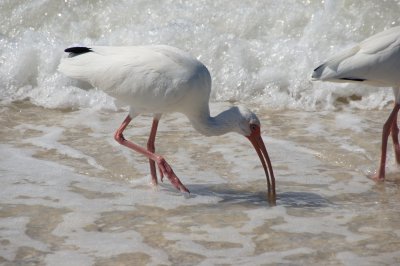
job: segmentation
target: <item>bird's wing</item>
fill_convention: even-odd
[[[108,91],[114,88],[123,86],[125,82],[135,76],[136,81],[133,85],[147,81],[156,80],[154,76],[161,71],[165,61],[161,60],[160,55],[152,52],[145,48],[139,47],[106,47],[96,46],[87,48],[87,52],[77,54],[72,52],[69,57],[62,59],[59,67],[59,71],[72,78],[86,81],[99,88]],[[81,50],[83,47],[79,47]],[[70,49],[66,49],[68,52]]]
[[[397,43],[397,45],[399,44],[400,30],[400,26],[396,27],[394,27],[384,31],[376,34],[366,39],[360,43],[360,46],[365,54],[376,54],[384,51],[392,45]]]
[[[176,48],[165,46],[109,47],[96,46],[90,47],[90,52],[83,53],[75,56],[62,59],[59,68],[61,72],[70,77],[86,81],[90,83],[94,86],[103,90],[110,95],[127,104],[132,105],[139,109],[147,109],[151,110],[162,109],[177,103],[190,90],[183,88],[189,85],[190,81],[196,73],[197,69],[202,64]]]
[[[318,80],[340,82],[364,82],[379,85],[386,85],[390,86],[400,80],[400,76],[399,72],[400,68],[400,27],[396,27],[375,35],[365,40],[359,44],[353,47],[335,55],[314,70],[312,78]]]

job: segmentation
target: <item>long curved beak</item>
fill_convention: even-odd
[[[275,178],[274,175],[271,162],[264,143],[261,137],[260,131],[258,130],[246,137],[250,140],[250,141],[254,147],[259,157],[265,172],[267,181],[268,189],[268,198],[270,202],[275,204],[276,202]]]

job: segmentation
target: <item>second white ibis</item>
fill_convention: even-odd
[[[400,147],[398,137],[399,130],[397,120],[397,115],[400,108],[400,27],[394,27],[370,37],[355,46],[332,57],[315,69],[312,75],[312,79],[316,80],[336,82],[349,82],[372,85],[382,87],[392,87],[394,92],[395,100],[394,107],[383,127],[381,153],[381,157],[378,171],[374,177],[377,180],[384,180],[385,176],[385,167],[388,137],[391,132],[397,162],[400,163]]]

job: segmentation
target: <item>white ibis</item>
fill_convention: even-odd
[[[271,163],[265,146],[261,137],[260,122],[254,113],[242,106],[232,107],[214,117],[210,116],[209,105],[209,99],[211,88],[211,78],[208,69],[200,62],[188,54],[176,48],[162,45],[138,46],[114,47],[97,46],[89,47],[74,47],[64,50],[70,55],[60,61],[59,71],[72,78],[89,82],[93,86],[98,88],[125,104],[130,106],[129,114],[115,133],[114,137],[117,142],[142,154],[149,159],[152,184],[157,185],[156,163],[158,166],[161,182],[165,174],[176,188],[183,192],[189,192],[175,174],[171,167],[162,156],[155,153],[155,140],[158,123],[163,112],[179,112],[186,115],[195,129],[206,136],[216,136],[231,132],[236,132],[248,138],[254,147],[261,161],[267,178],[268,192],[269,199],[276,200],[275,180]],[[133,118],[143,113],[153,113],[154,117],[146,149],[126,139],[122,134]]]
[[[398,137],[399,129],[397,123],[397,116],[400,106],[400,27],[394,27],[370,37],[352,48],[333,56],[324,63],[315,69],[312,75],[312,79],[316,80],[336,82],[351,82],[382,87],[392,87],[394,92],[395,100],[394,107],[383,127],[381,153],[380,165],[374,179],[379,180],[384,180],[385,176],[385,167],[388,137],[391,132],[397,162],[400,163],[400,149]]]

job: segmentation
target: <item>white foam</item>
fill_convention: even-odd
[[[143,239],[140,234],[132,230],[125,230],[122,232],[115,232],[111,233],[105,232],[100,233],[98,232],[89,232],[81,228],[88,224],[80,217],[71,221],[79,221],[78,225],[77,223],[68,224],[71,220],[69,215],[64,216],[64,222],[53,231],[54,234],[64,237],[68,236],[65,241],[68,245],[79,247],[79,253],[81,254],[94,255],[100,257],[109,257],[124,253],[137,252],[141,252],[150,256],[152,261],[151,265],[157,265],[169,262],[168,261],[168,257],[166,253],[151,247],[143,242]]]
[[[93,257],[89,256],[90,255],[83,254],[78,251],[74,250],[63,250],[59,251],[56,251],[46,256],[45,261],[46,265],[51,265],[68,266],[73,265],[94,265],[94,261]]]
[[[344,112],[336,114],[335,119],[336,127],[340,129],[349,129],[359,133],[363,131],[365,128],[364,124],[360,117],[357,116],[353,114],[347,113],[342,113]]]
[[[84,154],[81,152],[66,145],[60,143],[59,140],[64,130],[63,128],[57,127],[52,127],[38,126],[26,124],[22,124],[15,128],[23,131],[29,129],[40,131],[44,133],[43,136],[24,139],[23,142],[31,144],[48,150],[55,149],[58,153],[66,155],[72,158],[80,159],[84,159],[91,165],[101,170],[104,169],[102,166],[97,163],[95,159],[89,156]]]
[[[390,90],[369,89],[355,85],[343,85],[324,83],[313,83],[309,81],[312,69],[335,52],[358,42],[373,34],[391,26],[398,25],[397,5],[393,2],[378,4],[374,2],[362,3],[357,1],[293,2],[257,2],[250,5],[242,1],[232,1],[228,6],[223,0],[203,3],[171,3],[167,6],[151,2],[143,3],[124,3],[124,7],[110,3],[93,4],[90,9],[83,3],[63,2],[62,13],[58,7],[50,5],[43,11],[41,1],[37,0],[10,6],[5,5],[0,12],[1,17],[8,18],[1,24],[2,34],[0,44],[2,55],[0,59],[0,98],[4,102],[28,98],[35,104],[49,108],[86,107],[101,109],[116,109],[113,100],[99,91],[80,90],[81,84],[71,81],[57,72],[57,66],[65,48],[74,45],[136,45],[160,43],[174,45],[190,52],[208,66],[213,76],[212,100],[231,100],[254,103],[265,107],[306,109],[331,108],[338,97],[348,97],[355,94],[362,97],[361,101],[351,101],[350,106],[363,109],[381,108],[393,99]],[[92,21],[86,21],[87,12],[96,15]]]
[[[360,256],[352,252],[341,252],[336,255],[336,256],[343,265],[363,265],[367,266],[384,265],[394,265],[398,264],[398,260],[399,256],[398,252],[385,252],[368,256]]]
[[[270,227],[275,230],[282,230],[286,232],[300,233],[298,232],[314,234],[316,235],[324,233],[328,233],[345,237],[346,241],[355,242],[369,238],[369,236],[354,233],[350,230],[349,226],[349,222],[355,217],[353,213],[348,212],[344,211],[339,214],[338,209],[335,214],[328,213],[324,216],[320,215],[317,219],[311,220],[307,217],[285,216],[284,215],[285,223],[277,225]]]
[[[8,240],[10,244],[6,245],[2,245],[2,248],[0,250],[0,256],[8,260],[12,261],[19,247],[23,246],[46,252],[49,251],[49,247],[45,244],[37,240],[31,238],[27,235],[20,232],[26,232],[27,226],[28,221],[29,223],[29,217],[19,217],[3,217],[0,220],[0,240]]]
[[[195,205],[205,203],[209,204],[218,202],[218,198],[210,196],[193,197],[186,199],[178,192],[167,193],[169,189],[161,192],[154,192],[150,189],[142,189],[129,186],[125,183],[120,183],[76,174],[71,168],[55,163],[36,159],[31,157],[32,152],[13,148],[7,145],[1,145],[0,154],[0,170],[6,174],[2,177],[2,191],[0,198],[1,204],[18,204],[41,205],[45,207],[58,208],[69,211],[63,216],[63,220],[51,233],[61,237],[69,244],[77,247],[81,251],[68,250],[57,252],[51,255],[47,260],[52,261],[63,257],[67,254],[79,254],[75,259],[82,265],[91,260],[90,256],[111,256],[134,250],[148,254],[152,259],[152,264],[168,263],[168,257],[161,251],[151,247],[144,243],[138,233],[132,230],[119,233],[89,232],[83,229],[88,225],[93,224],[103,212],[134,210],[136,202],[142,205],[155,205],[162,208],[169,209],[182,205]],[[20,217],[11,217],[0,221],[3,229],[2,238],[11,241],[10,248],[5,248],[0,251],[0,255],[10,260],[14,259],[19,246],[29,246],[42,251],[49,251],[47,245],[39,241],[30,239],[23,233],[30,218]],[[81,194],[73,191],[72,187],[78,188],[99,193],[107,193],[115,196],[110,198],[106,197],[88,198]]]
[[[279,206],[262,211],[260,209],[245,211],[250,221],[246,221],[242,227],[234,227],[227,224],[223,228],[215,227],[205,224],[195,224],[190,227],[191,234],[173,233],[164,233],[164,237],[175,242],[174,247],[180,250],[192,253],[199,253],[205,255],[205,260],[199,265],[229,264],[252,265],[267,262],[274,263],[290,263],[290,261],[285,259],[286,256],[295,255],[305,255],[314,252],[311,248],[302,248],[288,249],[284,251],[276,252],[264,252],[255,256],[256,245],[253,239],[259,240],[271,238],[271,232],[265,232],[264,234],[256,236],[253,230],[265,224],[266,220],[272,220],[287,214],[284,207]],[[222,242],[235,246],[230,246],[225,248],[211,249],[201,244],[201,241],[216,243]],[[171,220],[174,224],[179,224],[180,220],[173,218]]]

